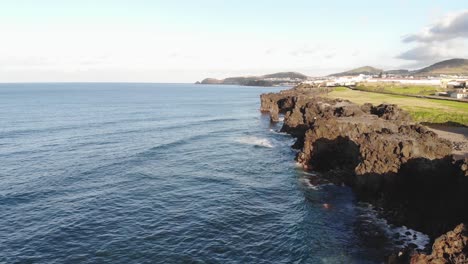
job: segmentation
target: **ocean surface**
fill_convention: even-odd
[[[0,84],[0,263],[381,263],[385,255],[395,246],[411,242],[403,234],[416,232],[398,227],[390,227],[367,205],[357,203],[349,188],[325,184],[314,187],[309,179],[315,175],[303,171],[295,164],[292,137],[277,132],[281,126],[270,124],[268,116],[259,113],[259,94],[280,89],[230,86],[211,86],[179,84]],[[424,235],[418,234],[415,244],[426,243]]]

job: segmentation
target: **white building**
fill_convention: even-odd
[[[468,89],[464,88],[462,89],[456,89],[455,91],[451,92],[450,93],[450,97],[458,99],[468,99]]]
[[[372,83],[395,83],[413,85],[426,85],[439,86],[442,84],[440,79],[391,79],[375,78],[371,78],[373,79],[368,79],[367,82]]]

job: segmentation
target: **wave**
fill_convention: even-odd
[[[302,174],[309,176],[317,176],[317,173],[310,172],[306,171],[302,171]]]
[[[317,174],[312,172],[305,171],[301,171],[301,176],[299,177],[299,181],[300,181],[302,185],[309,189],[316,190],[320,190],[324,186],[332,186],[334,185],[327,180],[321,177]]]
[[[365,203],[361,203],[361,205],[357,208],[361,210],[361,214],[359,216],[362,222],[366,222],[371,224],[382,230],[386,235],[387,237],[391,239],[394,245],[398,248],[403,248],[411,245],[411,244],[420,250],[424,250],[429,245],[430,239],[428,235],[406,227],[407,226],[394,226],[390,224],[386,220],[379,216],[378,212],[372,205]]]
[[[71,125],[57,126],[55,127],[35,128],[13,129],[0,132],[0,137],[5,138],[15,138],[27,135],[34,135],[42,133],[53,133],[79,129],[83,129],[83,124],[69,124]],[[155,130],[159,131],[164,130],[170,130],[180,128],[185,128],[188,126],[193,126],[206,125],[214,123],[233,122],[241,120],[237,118],[212,118],[208,119],[204,119],[191,121],[185,121],[166,126],[155,126],[145,130],[150,131]],[[110,127],[114,125],[131,124],[149,122],[161,122],[163,123],[167,120],[160,117],[138,118],[139,117],[132,118],[120,119],[103,122],[95,122],[86,124],[85,128],[88,130],[94,128]],[[108,133],[109,135],[139,132],[143,129],[133,129],[135,130],[119,131]],[[176,117],[172,117],[172,119],[176,119]]]
[[[305,177],[301,177],[299,180],[303,186],[304,186],[309,189],[316,190],[320,190],[320,185],[316,185],[312,184],[309,178]]]
[[[245,136],[247,137],[242,137],[236,140],[236,142],[243,144],[249,145],[260,146],[258,147],[272,148],[274,147],[272,143],[269,139],[252,136]]]
[[[273,129],[270,129],[270,133],[271,132],[275,134],[289,136],[289,134],[285,132],[281,132],[277,130]]]
[[[242,119],[230,118],[215,118],[213,119],[198,120],[192,121],[180,122],[171,125],[158,127],[159,130],[172,130],[182,128],[186,129],[185,128],[189,126],[197,126],[213,124],[220,123],[229,122],[233,122],[241,120]]]
[[[81,175],[90,175],[96,173],[100,173],[103,171],[112,171],[124,167],[128,169],[129,166],[136,166],[140,163],[146,162],[149,160],[154,159],[154,157],[160,154],[175,151],[175,148],[188,144],[192,143],[195,141],[204,139],[223,134],[232,130],[228,129],[218,130],[207,133],[204,133],[197,135],[187,137],[183,137],[169,142],[163,143],[157,145],[144,150],[133,154],[121,159],[121,160],[93,168],[87,171],[81,173]]]

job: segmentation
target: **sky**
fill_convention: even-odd
[[[295,71],[314,76],[329,74],[367,65],[387,69],[409,68],[413,69],[425,66],[444,59],[459,57],[468,58],[468,3],[464,0],[397,0],[389,1],[361,0],[347,1],[329,0],[325,1],[306,0],[270,1],[256,0],[165,0],[0,0],[0,82],[194,82],[208,77],[223,78],[231,76],[258,75],[283,71]]]

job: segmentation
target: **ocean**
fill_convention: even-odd
[[[280,88],[177,84],[88,83],[45,84],[0,84],[0,263],[380,263],[397,244],[408,243],[402,236],[410,230],[389,226],[366,204],[358,203],[348,187],[326,184],[315,186],[308,180],[315,175],[300,168],[293,162],[296,152],[290,148],[294,141],[290,136],[278,132],[282,124],[270,124],[269,117],[259,112],[259,94],[266,92],[277,92]],[[403,234],[395,242],[395,233]],[[418,234],[422,244],[427,242]]]

